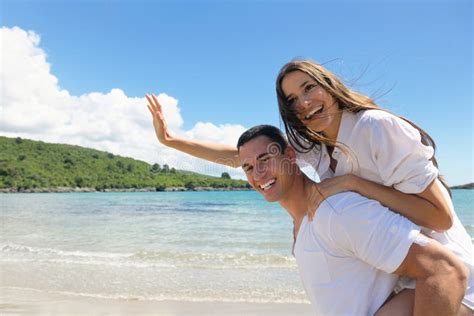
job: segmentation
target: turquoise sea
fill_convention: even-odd
[[[26,289],[80,296],[121,299],[251,302],[306,302],[306,297],[299,279],[295,261],[291,254],[292,226],[289,216],[277,203],[267,203],[258,193],[251,191],[235,192],[161,192],[139,193],[78,193],[0,194],[1,217],[0,258],[0,288]],[[456,211],[472,238],[474,234],[474,190],[454,190],[453,195]]]

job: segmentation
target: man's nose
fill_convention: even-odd
[[[259,180],[263,178],[265,176],[266,170],[264,167],[256,167],[254,171],[254,176],[255,180]]]

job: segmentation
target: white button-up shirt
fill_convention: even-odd
[[[430,160],[434,153],[433,147],[422,145],[420,132],[407,122],[387,112],[379,110],[367,110],[354,113],[343,111],[337,141],[344,149],[335,148],[331,157],[338,162],[334,173],[330,168],[330,158],[326,145],[317,146],[307,153],[297,153],[297,160],[300,166],[311,165],[317,172],[321,180],[350,173],[371,181],[388,186],[405,193],[414,194],[424,191],[431,182],[437,178],[438,170]],[[446,232],[437,232],[424,228],[423,233],[438,241],[450,250],[464,262],[470,271],[470,276],[466,293],[463,303],[474,309],[474,277],[473,248],[471,239],[455,212],[451,201],[450,207],[453,215],[453,226]],[[446,189],[441,192],[449,202],[451,200]]]
[[[342,150],[336,147],[331,155],[337,162],[337,166],[334,172],[330,169],[330,159],[326,145],[317,146],[307,153],[297,153],[298,162],[301,166],[310,165],[315,168],[321,180],[350,173],[365,179],[388,186],[392,186],[399,191],[406,193],[421,193],[438,175],[438,170],[430,160],[434,153],[433,147],[422,145],[420,132],[405,121],[387,112],[379,110],[367,110],[354,113],[343,111],[337,139],[337,143],[342,146]]]

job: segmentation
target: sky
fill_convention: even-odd
[[[473,167],[473,5],[471,0],[295,1],[285,0],[225,1],[93,1],[89,0],[55,1],[0,0],[1,103],[0,135],[79,145],[103,150],[153,163],[168,164],[172,167],[214,175],[227,171],[234,177],[244,177],[240,170],[204,162],[163,146],[156,140],[144,97],[148,93],[159,95],[170,128],[174,134],[192,139],[234,144],[245,129],[258,124],[271,124],[281,127],[275,93],[275,79],[281,67],[293,58],[309,58],[325,65],[353,89],[373,97],[380,106],[408,118],[426,130],[435,140],[440,171],[452,185],[474,182]]]

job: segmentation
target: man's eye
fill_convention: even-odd
[[[249,167],[243,170],[245,171],[243,172],[247,173],[251,171],[252,169],[252,167]]]

